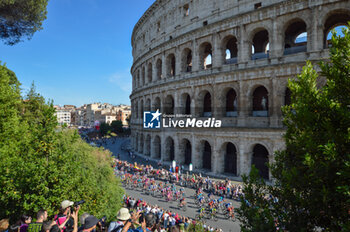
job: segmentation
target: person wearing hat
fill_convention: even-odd
[[[129,212],[130,211],[126,208],[122,208],[118,211],[117,215],[117,219],[120,220],[121,225],[111,231],[116,232],[138,232],[140,231],[136,229],[132,229],[130,228],[134,225],[133,224],[137,223],[140,216],[140,212],[135,213],[131,215]],[[142,224],[142,228],[146,228],[146,225],[144,221]],[[147,231],[145,230],[144,230],[142,231]]]
[[[60,213],[56,215],[55,214],[54,220],[61,230],[61,232],[72,232],[74,224],[74,223],[71,213],[71,208],[74,204],[74,202],[73,201],[65,200],[61,202],[60,211]],[[80,206],[79,205],[76,211],[79,211]]]
[[[99,220],[100,219],[98,219],[94,216],[91,215],[89,216],[85,219],[85,222],[83,228],[83,232],[89,232],[95,229],[97,224],[98,224]]]

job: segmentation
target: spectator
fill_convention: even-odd
[[[117,215],[117,219],[124,225],[121,225],[114,229],[113,232],[139,232],[139,230],[134,229],[130,228],[133,227],[133,224],[137,223],[140,216],[140,214],[139,212],[134,214],[131,216],[128,209],[126,208],[122,208],[118,211]]]
[[[94,230],[95,229],[97,224],[100,221],[97,218],[91,215],[89,216],[85,219],[84,227],[83,231],[85,232],[89,232]],[[77,220],[75,220],[75,223],[77,223]],[[74,232],[74,230],[72,231]]]
[[[74,204],[74,202],[67,200],[63,200],[65,201],[61,202],[60,213],[57,215],[55,215],[54,220],[61,230],[61,232],[71,232],[73,229],[73,219],[71,219],[71,214],[70,216],[71,210],[71,208]]]
[[[38,211],[37,215],[37,219],[35,223],[31,223],[28,225],[27,232],[41,232],[42,228],[43,222],[47,220],[47,211],[42,209]]]
[[[83,231],[86,218],[90,216],[90,214],[88,213],[83,213],[80,217],[80,221],[81,227],[78,228],[78,231]]]
[[[156,215],[152,213],[148,213],[150,214],[145,214],[144,219],[144,221],[141,227],[138,228],[139,231],[148,232],[155,231],[156,226],[157,222],[156,224],[157,218],[156,220]]]
[[[44,223],[43,221],[42,230],[41,232],[50,232],[55,230],[59,231],[59,229],[55,221],[45,221]],[[54,226],[58,228],[51,229],[54,227]]]
[[[9,223],[9,219],[4,219],[0,220],[0,232],[8,232]]]
[[[20,226],[20,232],[26,232],[29,224],[31,223],[32,219],[31,217],[26,215],[22,215],[20,221],[21,225]]]
[[[120,228],[118,227],[122,228],[124,225],[125,224],[121,221],[118,220],[120,220],[119,217],[120,216],[118,211],[118,216],[115,218],[119,221],[112,221],[109,226],[108,229],[108,231],[106,232],[116,231]]]

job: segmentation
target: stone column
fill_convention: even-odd
[[[223,64],[222,55],[223,57],[223,52],[221,47],[219,35],[216,32],[213,36],[213,48],[212,63],[214,68],[217,68],[222,66]]]
[[[282,35],[283,31],[281,31],[282,26],[278,24],[280,23],[278,21],[275,16],[273,19],[272,17],[272,26],[271,35],[269,32],[269,46],[270,50],[269,53],[269,57],[273,60],[272,63],[278,63],[278,62],[277,58],[283,56],[284,42],[283,40],[282,40],[284,36]]]
[[[165,160],[166,146],[165,136],[160,135],[161,137],[161,151],[160,158],[163,162]]]
[[[151,135],[151,142],[150,147],[151,151],[150,152],[150,156],[151,158],[155,158],[155,152],[156,154],[155,149],[156,149],[154,145],[154,143],[155,135]]]
[[[192,53],[192,72],[194,71],[198,71],[199,69],[199,48],[196,40],[193,40]]]
[[[224,172],[224,155],[222,150],[221,147],[222,144],[217,141],[216,140],[214,151],[214,157],[216,157],[215,160],[215,174],[219,174]]]
[[[166,79],[167,77],[167,72],[166,59],[164,51],[161,58],[162,60],[162,78],[160,79]]]
[[[322,20],[319,20],[320,18],[319,12],[316,6],[312,10],[311,34],[308,38],[308,48],[308,50],[310,46],[312,51],[314,52],[323,50],[324,45],[323,26],[320,22]]]
[[[175,52],[175,78],[178,78],[181,74],[181,52],[179,48],[180,47],[176,47]]]
[[[175,90],[174,93],[174,114],[179,114],[181,113],[180,106],[181,104],[179,95],[178,91]]]
[[[251,42],[250,42],[247,34],[244,28],[244,26],[241,26],[240,29],[240,37],[237,45],[238,47],[238,63],[244,63],[249,61],[251,56],[250,52],[251,50],[249,46],[251,46]]]
[[[246,119],[249,115],[250,107],[249,101],[251,100],[247,92],[247,89],[244,83],[240,82],[239,81],[239,86],[238,111],[237,126],[242,127],[244,127],[246,123]]]
[[[248,175],[250,171],[251,167],[251,158],[252,154],[249,152],[248,147],[246,147],[243,143],[239,145],[239,175]]]

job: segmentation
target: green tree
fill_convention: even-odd
[[[111,126],[107,123],[103,122],[100,124],[100,134],[103,136],[110,134],[112,130]]]
[[[35,32],[42,29],[42,22],[46,19],[47,11],[47,6],[48,0],[0,0],[0,38],[4,40],[7,45],[13,45],[21,41],[22,36],[31,39]]]
[[[123,191],[113,173],[111,154],[103,149],[91,147],[81,139],[76,130],[64,129],[57,131],[57,121],[52,103],[46,103],[44,98],[40,94],[36,93],[34,84],[23,101],[18,84],[12,80],[11,74],[5,66],[0,66],[0,181],[0,218],[10,217],[12,221],[18,220],[18,215],[25,213],[33,216],[41,208],[47,209],[50,215],[57,213],[61,201],[68,199],[75,201],[83,199],[87,202],[83,205],[83,209],[99,217],[105,215],[112,219],[121,206]]]
[[[247,201],[243,201],[239,213],[242,231],[276,231],[275,221],[282,230],[295,231],[314,231],[318,229],[324,231],[350,231],[349,211],[350,207],[350,82],[350,36],[349,27],[344,31],[344,37],[333,35],[330,51],[330,62],[320,64],[322,77],[314,70],[312,64],[308,62],[296,80],[290,80],[288,85],[292,93],[292,104],[283,108],[284,116],[284,122],[287,127],[285,137],[286,149],[275,154],[275,163],[270,167],[274,180],[274,186],[268,186],[257,175],[257,171],[253,169],[249,177],[244,178],[245,197]],[[327,81],[323,87],[319,88],[317,84],[320,79],[325,77]],[[275,196],[279,200],[271,201],[265,200],[268,194]]]
[[[112,132],[119,133],[123,132],[123,126],[122,121],[118,120],[114,120],[116,121],[112,121],[111,126],[112,130],[114,131]]]

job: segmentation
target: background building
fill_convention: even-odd
[[[131,125],[132,131],[132,146],[134,150],[154,158],[186,164],[193,163],[194,167],[216,174],[225,173],[238,176],[249,173],[252,165],[256,166],[264,178],[270,179],[271,175],[266,164],[274,161],[274,152],[284,148],[282,116],[281,107],[290,103],[290,92],[287,87],[288,78],[293,78],[302,71],[306,59],[315,62],[329,58],[329,35],[331,30],[350,21],[350,1],[340,0],[269,0],[265,1],[247,0],[207,0],[185,1],[157,0],[144,14],[134,27],[132,38],[133,55],[134,61],[131,69],[133,90],[131,95],[132,111]],[[181,113],[204,119],[210,117],[220,118],[223,122],[223,128],[171,129],[143,129],[143,112],[157,109],[166,114]]]

